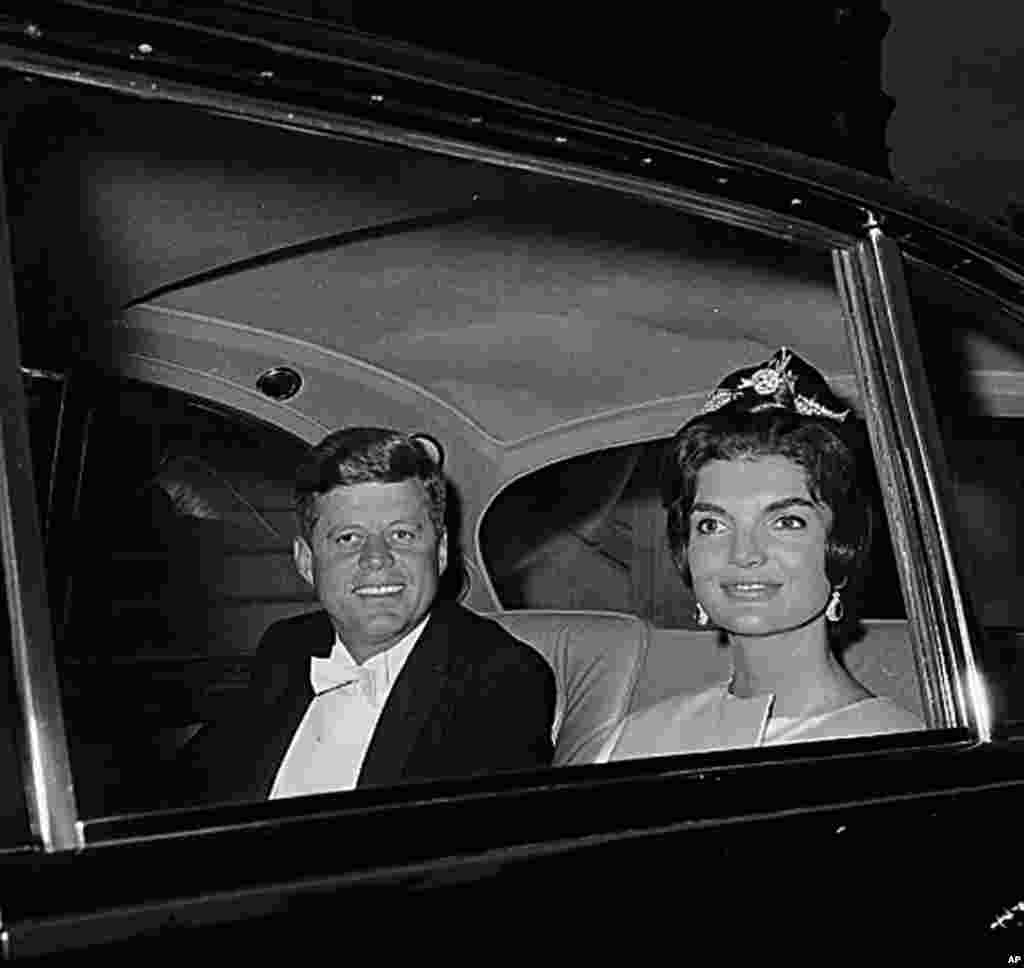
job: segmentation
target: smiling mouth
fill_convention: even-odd
[[[774,596],[782,587],[780,583],[768,582],[730,582],[720,584],[727,597],[745,600],[758,600]]]
[[[375,584],[358,586],[353,589],[354,594],[361,597],[385,597],[399,594],[404,591],[405,586],[402,584]]]

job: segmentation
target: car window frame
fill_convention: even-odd
[[[0,425],[0,544],[4,561],[14,675],[22,713],[20,742],[25,760],[24,783],[31,832],[46,853],[80,849],[85,844],[76,804],[50,620],[46,571],[34,481],[18,335],[18,322],[5,198],[0,198],[0,390],[4,394]],[[4,169],[0,163],[0,184]]]
[[[944,457],[948,430],[942,427],[938,412],[932,407],[929,432],[935,435],[935,455],[939,456],[927,485],[938,496],[945,534],[931,538],[934,547],[938,538],[952,553],[953,565],[960,577],[958,589],[962,597],[962,609],[958,616],[973,654],[964,661],[962,676],[974,709],[980,710],[983,720],[977,727],[986,742],[1024,737],[1024,720],[1014,719],[989,692],[985,670],[997,677],[1001,669],[992,667],[986,648],[989,631],[983,620],[982,595],[965,567],[970,536],[965,531],[967,524],[956,520],[956,475]],[[1024,300],[1008,298],[1007,294],[961,274],[962,263],[971,264],[969,257],[954,265],[939,259],[928,260],[900,249],[900,272],[895,298],[910,305],[906,316],[913,326],[928,325],[929,310],[926,304],[916,320],[914,298],[913,272],[923,272],[942,284],[954,287],[964,295],[978,301],[973,308],[976,313],[983,308],[1024,329]],[[937,382],[935,368],[928,369],[919,353],[906,364],[912,368],[913,381],[925,387],[928,401],[936,398],[930,387]],[[1001,679],[992,683],[997,693],[1005,684]]]
[[[948,487],[949,475],[935,409],[925,375],[900,249],[875,221],[869,219],[867,239],[835,254],[835,263],[864,400],[864,409],[889,519],[928,724],[939,728],[966,724],[981,743],[992,741],[991,713],[974,643],[980,641],[980,627],[960,577],[964,573],[948,517],[953,499]],[[939,644],[929,649],[925,638]]]
[[[925,507],[924,516],[941,512],[941,499],[928,484],[937,478],[923,439],[912,447],[913,467],[902,467],[895,429],[907,430],[890,412],[896,405],[884,391],[883,373],[892,380],[918,427],[928,427],[927,390],[914,385],[906,370],[907,353],[892,350],[900,338],[914,339],[907,299],[898,297],[899,248],[875,227],[867,237],[713,193],[711,189],[605,170],[589,165],[382,125],[378,128],[326,111],[297,111],[279,103],[200,87],[166,85],[160,96],[204,110],[246,117],[258,123],[302,128],[312,133],[332,132],[549,174],[567,181],[598,185],[781,238],[796,240],[833,252],[840,266],[851,329],[863,343],[860,380],[873,373],[866,392],[890,418],[875,428],[880,466],[893,465],[892,525],[899,523],[904,534],[918,533],[943,551],[937,568],[938,588],[925,584],[912,622],[921,629],[917,649],[931,665],[932,689],[941,705],[936,742],[972,742],[988,739],[979,696],[964,685],[963,675],[972,668],[970,616],[957,584],[955,562],[945,543],[941,516],[933,533],[913,518],[915,508]],[[76,812],[57,689],[43,580],[34,581],[38,594],[26,596],[25,582],[19,583],[17,600],[41,646],[29,648],[27,634],[21,632],[27,729],[45,725],[31,769],[38,835],[45,849],[59,851],[141,835],[139,831],[209,829],[209,814],[152,820],[105,818],[84,827]],[[23,526],[8,552],[39,579],[44,574],[36,526]],[[661,772],[678,775],[707,767],[674,756],[661,765],[616,765],[610,779],[619,780]],[[128,74],[82,62],[76,66],[88,73],[79,80],[138,95]],[[5,451],[9,482],[19,482],[17,501],[34,507],[31,486],[24,497],[24,467]],[[902,564],[909,577],[929,574],[922,547]],[[301,819],[320,810],[307,804],[275,808],[269,815]],[[41,74],[70,81],[75,64],[33,68]],[[751,757],[725,757],[723,770],[735,764],[763,765]],[[24,455],[27,436],[12,426],[10,438]],[[939,658],[927,658],[931,635],[937,635]],[[525,786],[551,787],[550,777],[541,777]],[[365,797],[352,801],[352,810],[376,802]],[[9,258],[2,283],[11,290]],[[791,756],[815,759],[814,751],[798,751]],[[888,748],[886,744],[867,742],[865,749]],[[904,746],[935,745],[904,739]],[[48,713],[29,712],[43,702]],[[882,370],[882,360],[888,360],[896,369]],[[24,417],[24,400],[13,409]],[[471,800],[475,781],[467,781]]]

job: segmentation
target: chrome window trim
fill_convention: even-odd
[[[577,163],[728,197],[730,205],[772,211],[785,221],[797,214],[836,233],[859,237],[870,209],[907,253],[971,279],[1017,303],[1024,297],[1024,241],[1006,230],[907,191],[883,179],[668,114],[570,89],[525,75],[379,37],[327,21],[301,20],[264,9],[242,11],[189,5],[157,14],[63,0],[52,15],[4,19],[0,63],[23,73],[28,93],[35,75],[58,77],[83,85],[109,86],[134,97],[190,103],[188,92],[235,100],[242,116],[255,117],[261,104],[317,104],[312,112],[301,108],[282,118],[284,125],[303,128],[308,117],[346,119],[378,140],[389,130],[427,132],[441,143],[503,144],[508,156],[538,157],[557,166]]]
[[[435,134],[422,127],[405,127],[383,121],[369,121],[356,115],[174,81],[147,74],[24,51],[0,44],[0,66],[36,77],[104,90],[141,99],[189,106],[215,114],[322,137],[359,140],[405,148],[553,177],[561,180],[605,188],[785,240],[825,248],[848,244],[856,237],[849,232],[796,216],[804,210],[805,199],[786,192],[787,211],[783,214],[768,207],[716,197],[710,189],[727,185],[732,178],[730,165],[703,157],[699,161],[724,174],[705,192],[684,187],[675,180],[619,172],[565,158],[552,158],[536,150],[494,148],[481,142]],[[857,206],[858,222],[866,218],[867,210]],[[687,150],[676,146],[675,154]]]
[[[992,721],[973,645],[977,627],[960,586],[958,564],[946,513],[949,503],[945,482],[949,480],[936,418],[926,382],[899,248],[875,223],[868,228],[868,239],[835,255],[841,297],[847,310],[850,339],[864,383],[865,412],[890,522],[897,565],[906,595],[907,610],[926,714],[933,729],[968,724],[981,742],[991,741]]]
[[[4,396],[0,426],[0,547],[3,553],[15,679],[21,702],[24,754],[27,761],[24,777],[31,829],[46,852],[82,848],[84,840],[78,815],[66,738],[47,598],[47,583],[32,470],[24,391],[19,361],[16,310],[4,199],[0,194],[0,392]]]

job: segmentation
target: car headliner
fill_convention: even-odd
[[[207,114],[174,105],[100,102],[91,113],[75,102],[76,134],[34,166],[14,215],[16,252],[21,267],[42,263],[89,328],[85,351],[115,369],[239,407],[313,441],[339,424],[385,423],[433,432],[453,450],[452,472],[474,481],[466,510],[475,515],[503,483],[537,466],[585,451],[667,435],[688,417],[723,373],[763,358],[784,343],[814,362],[856,404],[856,389],[830,255],[625,195],[531,173],[378,144],[322,137]],[[979,343],[971,358],[1003,400],[1017,400],[1021,356]],[[255,388],[260,372],[277,365],[291,365],[303,375],[303,389],[285,404],[266,399]]]
[[[188,116],[188,139],[167,119],[130,105],[119,118],[67,145],[40,181],[60,185],[64,211],[80,212],[81,232],[45,242],[61,249],[68,266],[87,258],[95,268],[89,302],[132,328],[186,336],[202,323],[217,330],[226,348],[254,333],[274,334],[398,377],[440,399],[491,440],[507,446],[578,420],[704,393],[715,376],[782,343],[792,344],[828,372],[850,372],[829,257],[595,188],[554,183],[539,176],[386,147],[306,137],[218,118]]]

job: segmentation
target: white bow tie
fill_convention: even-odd
[[[377,707],[377,695],[382,691],[383,682],[377,682],[384,677],[384,668],[377,670],[328,658],[311,657],[310,677],[312,689],[317,696],[344,687],[358,687],[359,692],[367,699],[372,706]]]

